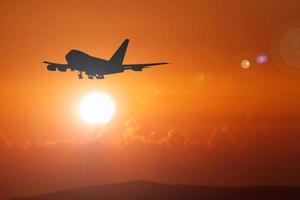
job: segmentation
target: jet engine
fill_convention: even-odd
[[[135,71],[142,71],[143,69],[143,67],[139,66],[137,67],[132,67],[132,70]]]
[[[57,65],[51,64],[50,63],[47,67],[48,70],[51,71],[56,71],[57,67]]]
[[[58,65],[57,68],[59,71],[64,72],[67,70],[67,66],[63,65]]]

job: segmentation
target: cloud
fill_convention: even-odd
[[[222,149],[236,150],[240,150],[247,146],[245,142],[240,139],[230,131],[229,131],[227,126],[225,125],[221,125],[214,127],[213,131],[207,140],[207,146],[208,150],[213,151],[213,150]]]
[[[121,147],[127,146],[133,143],[137,144],[148,145],[155,144],[153,145],[158,145],[166,147],[173,147],[181,145],[182,146],[192,145],[196,145],[200,144],[198,140],[192,139],[191,139],[189,135],[180,133],[176,131],[173,129],[169,129],[168,131],[164,132],[158,132],[153,130],[151,131],[146,131],[142,129],[140,124],[135,119],[131,119],[124,122],[124,131],[121,136],[120,140],[118,140],[117,144]]]
[[[112,134],[106,130],[102,130],[90,136],[86,137],[72,139],[48,140],[41,142],[29,141],[19,144],[12,142],[4,135],[0,135],[0,146],[8,147],[9,146],[15,147],[19,149],[26,150],[38,148],[56,149],[61,148],[76,148],[80,147],[103,148],[117,149],[130,147],[133,146],[149,146],[154,145],[171,149],[183,149],[180,147],[201,147],[202,150],[206,148],[206,150],[213,151],[219,149],[240,149],[244,147],[244,141],[240,141],[234,134],[229,131],[227,125],[221,125],[215,126],[212,130],[212,132],[206,140],[201,139],[201,137],[197,138],[193,138],[188,134],[183,133],[171,128],[165,131],[149,130],[145,130],[137,120],[133,118],[126,120],[123,124],[123,130],[120,130],[119,134]]]
[[[8,146],[12,145],[12,143],[5,135],[1,134],[0,137],[0,146]]]
[[[174,131],[176,130],[170,129],[165,136],[159,140],[159,144],[164,145],[171,146],[175,146],[184,145],[182,146],[189,145],[195,145],[199,144],[199,141],[197,140],[192,140],[189,135],[184,134]]]

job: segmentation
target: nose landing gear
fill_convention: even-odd
[[[83,76],[81,71],[79,71],[78,76],[79,79],[83,79]]]

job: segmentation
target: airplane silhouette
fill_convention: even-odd
[[[67,64],[61,64],[45,61],[44,63],[48,64],[47,69],[50,71],[55,71],[57,70],[63,72],[67,71],[68,68],[72,71],[79,71],[78,75],[79,79],[83,79],[83,71],[87,75],[89,79],[93,79],[94,77],[97,79],[104,79],[104,75],[124,72],[125,70],[142,71],[144,68],[152,66],[167,64],[169,63],[164,62],[157,63],[135,64],[123,64],[123,62],[129,41],[127,38],[120,46],[110,59],[108,60],[103,59],[91,56],[85,53],[78,50],[71,50],[65,57]]]

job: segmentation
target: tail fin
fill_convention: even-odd
[[[110,59],[110,62],[120,65],[122,64],[125,56],[126,51],[129,41],[129,39],[126,39],[120,46]]]

